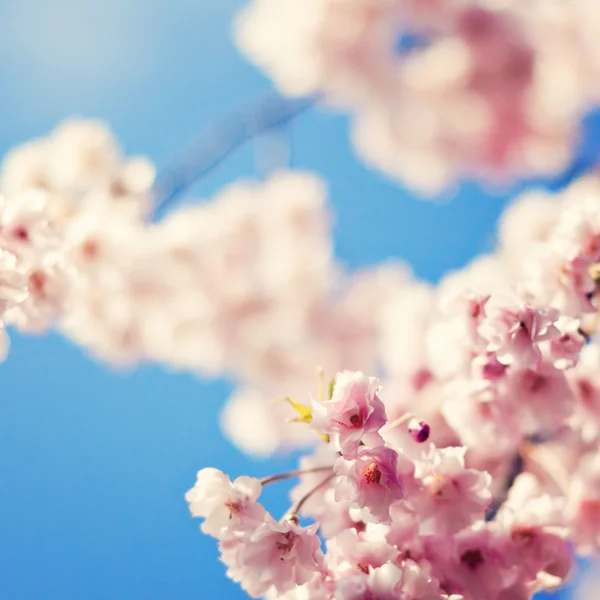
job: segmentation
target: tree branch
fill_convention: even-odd
[[[187,149],[168,166],[160,171],[153,187],[153,195],[155,203],[152,220],[159,220],[169,209],[177,198],[203,177],[212,171],[249,141],[264,132],[281,127],[309,109],[314,105],[316,98],[289,99],[272,93],[249,108],[243,109],[203,131]]]
[[[321,466],[308,469],[295,470],[282,473],[263,478],[261,481],[262,487],[272,483],[283,480],[292,478],[297,477],[308,474],[331,471],[333,470],[333,465],[329,465],[327,466]]]

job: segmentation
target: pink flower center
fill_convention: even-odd
[[[592,257],[596,257],[600,252],[600,235],[594,234],[589,236],[584,245],[583,248],[585,254]]]
[[[362,426],[362,419],[360,415],[356,414],[355,414],[351,416],[349,420],[352,426],[356,428]]]
[[[421,391],[428,384],[433,380],[433,375],[430,370],[425,368],[421,368],[414,372],[412,376],[411,381],[413,388],[417,391]]]
[[[44,292],[45,287],[46,283],[46,277],[44,273],[40,271],[34,271],[29,275],[28,282],[29,286],[32,292],[36,295],[41,296]]]
[[[361,533],[365,531],[366,529],[366,524],[362,521],[358,521],[353,524],[354,529],[359,533]]]
[[[471,549],[464,552],[460,557],[461,563],[465,564],[469,569],[474,570],[485,561],[484,560],[481,550],[477,549]]]
[[[381,479],[381,472],[378,467],[377,463],[373,462],[367,466],[364,472],[364,478],[368,484],[375,483],[379,484]]]
[[[281,561],[285,560],[283,555],[289,554],[294,546],[294,543],[296,536],[293,532],[289,531],[289,532],[280,535],[278,540],[276,542],[276,547],[279,553],[281,554],[280,559]]]
[[[515,528],[511,534],[511,538],[513,541],[521,543],[523,545],[530,545],[533,541],[535,537],[535,534],[533,530],[529,528]]]
[[[24,242],[29,241],[29,234],[27,229],[23,226],[18,226],[13,229],[12,234],[15,238],[19,240]]]
[[[544,376],[529,370],[525,375],[524,384],[527,390],[532,393],[536,393],[541,391],[545,389],[547,384],[547,378]]]
[[[225,504],[225,506],[229,509],[230,513],[229,519],[230,518],[231,519],[235,513],[236,514],[237,514],[241,512],[242,507],[241,502],[234,502],[230,500],[228,500]]]
[[[474,301],[470,303],[469,309],[469,313],[470,317],[474,319],[478,319],[482,315],[483,311],[483,304],[478,301]]]
[[[585,379],[577,381],[577,386],[580,396],[581,400],[585,405],[589,405],[593,404],[593,400],[595,395],[595,388],[591,382]]]
[[[591,499],[583,500],[579,505],[579,521],[592,530],[600,525],[600,501]]]
[[[128,191],[123,182],[117,179],[112,182],[110,186],[110,190],[112,195],[116,197],[121,197],[126,196]]]
[[[84,258],[88,260],[92,260],[98,257],[100,251],[99,244],[93,240],[87,239],[81,246],[81,253]]]

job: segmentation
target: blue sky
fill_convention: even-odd
[[[54,334],[42,339],[14,336],[9,362],[1,366],[0,448],[0,597],[12,600],[188,600],[200,598],[240,599],[246,597],[225,578],[212,540],[202,536],[189,516],[182,494],[194,483],[196,469],[212,464],[236,475],[243,473],[265,475],[289,467],[293,457],[253,463],[225,442],[216,427],[219,406],[230,390],[229,382],[209,382],[148,367],[127,373],[109,371]],[[230,19],[243,0],[103,0],[0,0],[0,153],[32,137],[45,134],[67,115],[98,117],[109,122],[129,153],[145,153],[162,166],[209,124],[270,89],[270,83],[241,58],[228,38]],[[497,218],[508,198],[487,195],[472,185],[436,204],[417,200],[357,162],[348,145],[346,119],[326,112],[309,112],[293,124],[292,165],[322,173],[330,183],[336,253],[350,270],[395,256],[409,261],[418,276],[431,280],[465,264],[472,256],[493,246]],[[197,185],[197,196],[208,197],[227,182],[256,173],[255,151],[249,146]],[[286,508],[275,492],[268,493],[274,511]]]

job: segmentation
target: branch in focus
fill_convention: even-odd
[[[302,497],[284,516],[281,520],[282,522],[287,521],[298,523],[298,515],[304,504],[316,493],[328,484],[336,475],[336,473],[332,473],[324,479]]]
[[[265,486],[271,483],[304,475],[316,473],[320,472],[333,471],[333,465],[329,465],[327,466],[322,466],[309,469],[305,469],[290,471],[267,477],[261,479],[261,485]]]

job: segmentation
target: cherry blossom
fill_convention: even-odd
[[[422,507],[429,520],[433,520],[437,523],[435,529],[451,528],[457,530],[461,529],[468,523],[483,519],[492,499],[491,493],[489,489],[491,481],[489,474],[465,468],[465,450],[460,448],[446,448],[435,451],[430,462],[420,466],[417,476],[423,483],[428,493],[430,500],[430,506]]]
[[[315,534],[317,527],[303,528],[289,523],[281,524],[272,519],[268,519],[255,529],[230,540],[221,541],[220,545],[223,561],[228,567],[228,575],[235,581],[239,582],[249,595],[256,598],[260,597],[273,586],[278,592],[284,592],[294,587],[308,582],[321,570],[322,558],[319,539]]]
[[[247,530],[263,522],[266,514],[263,508],[256,502],[261,492],[262,487],[259,480],[244,476],[238,478],[231,482],[227,476],[220,471],[210,468],[205,468],[198,472],[196,485],[186,495],[192,515],[204,518],[201,528],[203,532],[219,539],[226,539],[234,536],[237,532]]]
[[[312,419],[313,426],[318,430],[328,434],[344,456],[349,459],[355,457],[361,442],[371,447],[383,444],[383,440],[377,431],[386,423],[385,407],[377,395],[378,383],[376,379],[366,377],[361,373],[343,372],[336,376],[331,400],[323,402],[313,402]]]
[[[598,535],[593,520],[580,523],[593,496],[583,482],[596,468],[597,460],[580,462],[581,485],[571,486],[571,496],[561,498],[562,480],[558,491],[550,485],[556,476],[538,450],[544,447],[520,443],[525,462],[508,487],[501,483],[506,476],[496,469],[496,481],[490,473],[467,465],[467,447],[436,448],[428,438],[430,426],[410,417],[388,423],[384,413],[375,447],[362,440],[351,459],[340,453],[331,438],[322,438],[320,449],[311,457],[301,459],[300,470],[267,477],[261,481],[243,476],[232,482],[220,471],[209,468],[199,471],[196,486],[186,495],[192,514],[206,518],[202,530],[220,539],[221,558],[228,568],[228,575],[252,597],[323,600],[381,598],[388,600],[529,600],[533,592],[561,585],[569,576],[574,558],[568,535],[574,525],[582,548],[592,539],[581,537],[585,526],[590,535]],[[292,495],[292,506],[277,523],[257,501],[262,487],[290,477],[301,478]],[[344,371],[335,378],[331,404],[357,398],[354,393],[360,390],[358,406],[369,406],[365,399],[374,398],[375,380],[357,372]],[[299,526],[299,515],[320,519],[307,527]],[[324,549],[316,533],[318,527],[325,538]],[[539,477],[524,469],[542,469]],[[308,429],[315,424],[308,418],[302,425]]]
[[[558,310],[550,308],[542,310],[526,305],[522,307],[510,308],[498,308],[481,326],[479,330],[481,334],[487,341],[487,350],[495,353],[501,363],[526,367],[537,366],[542,358],[542,353],[539,346],[541,342],[556,339],[560,334],[554,323],[558,317]]]
[[[402,481],[397,477],[397,453],[392,449],[382,446],[371,449],[367,448],[359,452],[354,460],[347,460],[342,456],[335,462],[335,472],[343,477],[337,482],[335,500],[349,500],[351,507],[363,509],[364,518],[374,522],[389,521],[389,507],[393,501],[402,499],[404,493]]]

